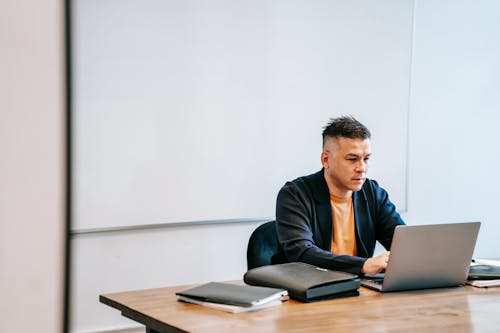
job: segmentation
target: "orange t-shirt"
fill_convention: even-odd
[[[331,253],[349,255],[355,256],[357,253],[355,231],[355,225],[353,204],[352,197],[348,198],[341,198],[330,194],[330,200],[332,208],[333,226],[333,235]]]

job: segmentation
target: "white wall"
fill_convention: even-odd
[[[420,0],[416,5],[412,79],[410,101],[408,168],[408,210],[402,217],[410,224],[417,224],[477,220],[483,222],[475,255],[479,257],[500,257],[500,249],[495,238],[499,233],[500,214],[496,209],[497,197],[495,189],[500,185],[495,173],[500,158],[497,153],[495,126],[500,117],[495,111],[500,110],[500,44],[500,4],[495,1],[442,1]],[[72,331],[96,331],[136,325],[121,317],[118,312],[98,303],[98,293],[129,289],[240,278],[245,270],[245,249],[248,236],[258,223],[203,226],[92,235],[75,235],[72,242],[75,249],[73,264],[72,317]],[[103,270],[109,274],[101,279]],[[137,256],[137,249],[141,249],[141,256]],[[390,119],[386,126],[390,130]]]
[[[500,117],[500,1],[421,1],[417,3],[409,134],[409,202],[408,213],[404,215],[408,223],[415,224],[479,220],[482,224],[475,255],[482,257],[500,257],[500,248],[496,239],[500,232],[497,190],[500,186],[496,168],[500,163],[498,143],[498,127]]]
[[[395,203],[405,210],[407,126],[412,26],[413,0],[365,0],[353,2],[322,0],[211,0],[164,1],[150,0],[75,0],[74,16],[74,162],[73,229],[97,228],[190,221],[273,217],[275,194],[288,179],[320,170],[321,131],[330,117],[353,113],[373,130],[372,174],[390,189]],[[390,119],[393,125],[389,128],[380,119]]]
[[[65,177],[64,132],[64,50],[63,1],[55,0],[39,1],[35,0],[21,1],[0,1],[0,315],[0,332],[61,332],[63,327],[64,262],[65,227],[64,208],[64,181]]]

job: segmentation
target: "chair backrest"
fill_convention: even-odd
[[[269,221],[256,228],[252,233],[249,239],[247,250],[247,267],[250,269],[262,266],[286,262],[281,246],[278,241],[275,221]]]

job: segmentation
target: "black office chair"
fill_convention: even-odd
[[[282,263],[286,262],[286,258],[278,241],[275,221],[269,221],[256,228],[252,233],[249,239],[247,250],[247,267],[250,269],[262,266]]]

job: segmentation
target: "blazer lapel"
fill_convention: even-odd
[[[361,257],[370,257],[374,254],[368,251],[368,246],[366,245],[373,243],[373,238],[374,232],[372,223],[370,221],[370,217],[366,203],[365,193],[364,193],[363,188],[361,191],[353,193],[353,202],[355,218],[356,237],[357,245],[357,255]]]
[[[330,251],[332,242],[333,230],[332,214],[329,191],[324,175],[323,168],[321,171],[313,175],[311,185],[313,188],[313,193],[318,222],[321,233],[322,248],[325,250]]]

